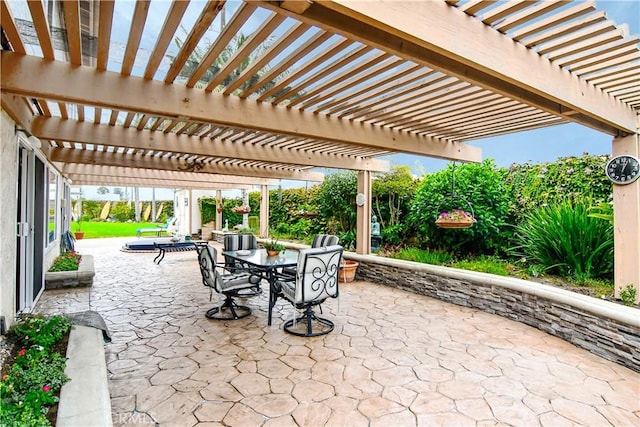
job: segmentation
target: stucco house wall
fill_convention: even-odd
[[[3,197],[0,197],[0,316],[4,316],[7,327],[13,322],[15,314],[16,262],[17,245],[16,240],[17,183],[18,168],[17,164],[18,138],[15,134],[15,122],[0,108],[0,193]]]

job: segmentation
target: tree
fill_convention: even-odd
[[[97,190],[97,193],[101,195],[109,194],[109,190],[108,188],[104,186],[99,186]]]
[[[372,196],[373,208],[382,226],[393,226],[401,223],[402,217],[408,213],[408,203],[412,198],[418,183],[411,174],[409,166],[393,166],[391,172],[380,174],[372,183]]]
[[[412,175],[408,166],[393,167],[391,172],[378,175],[372,182],[372,208],[380,222],[381,226],[381,231],[385,242],[389,244],[399,244],[405,240],[407,227],[405,219],[409,212],[410,202],[418,185],[419,180],[415,179]]]
[[[113,194],[114,194],[118,195],[120,200],[124,199],[123,198],[124,193],[122,189],[117,187],[113,189]]]
[[[355,233],[356,221],[356,206],[355,201],[357,190],[357,174],[353,171],[344,171],[328,175],[320,186],[318,197],[318,206],[323,216],[327,218],[333,218],[332,223],[334,230],[327,230],[339,233]]]

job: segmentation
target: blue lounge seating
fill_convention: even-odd
[[[150,228],[140,228],[136,229],[137,237],[141,237],[143,233],[153,233],[160,238],[163,232],[167,232],[169,229],[175,225],[176,219],[175,217],[169,217],[164,225],[158,227]]]

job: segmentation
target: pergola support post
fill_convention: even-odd
[[[259,235],[260,237],[264,238],[268,237],[269,233],[269,193],[267,185],[261,185],[260,210],[260,218],[259,222],[260,226]]]
[[[358,195],[356,201],[357,216],[356,231],[356,253],[361,254],[369,254],[371,251],[371,242],[370,238],[371,234],[371,171],[358,171],[357,190]]]
[[[640,304],[640,179],[628,185],[613,185],[614,231],[614,271],[615,297],[620,299],[621,293],[628,285],[633,285],[636,291],[635,303]],[[626,154],[640,158],[640,137],[638,133],[627,136],[615,138],[612,145],[612,156]]]
[[[222,201],[222,191],[220,190],[216,190],[216,198],[217,202],[216,206],[215,225],[215,229],[219,231],[222,230],[223,226],[222,222],[223,218],[222,210],[217,208],[219,207],[218,203],[219,203],[221,207]]]

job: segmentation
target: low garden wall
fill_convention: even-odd
[[[345,253],[345,258],[360,262],[355,278],[393,287],[505,317],[531,326],[563,339],[606,359],[640,372],[640,310],[550,286],[518,279],[374,256]]]

